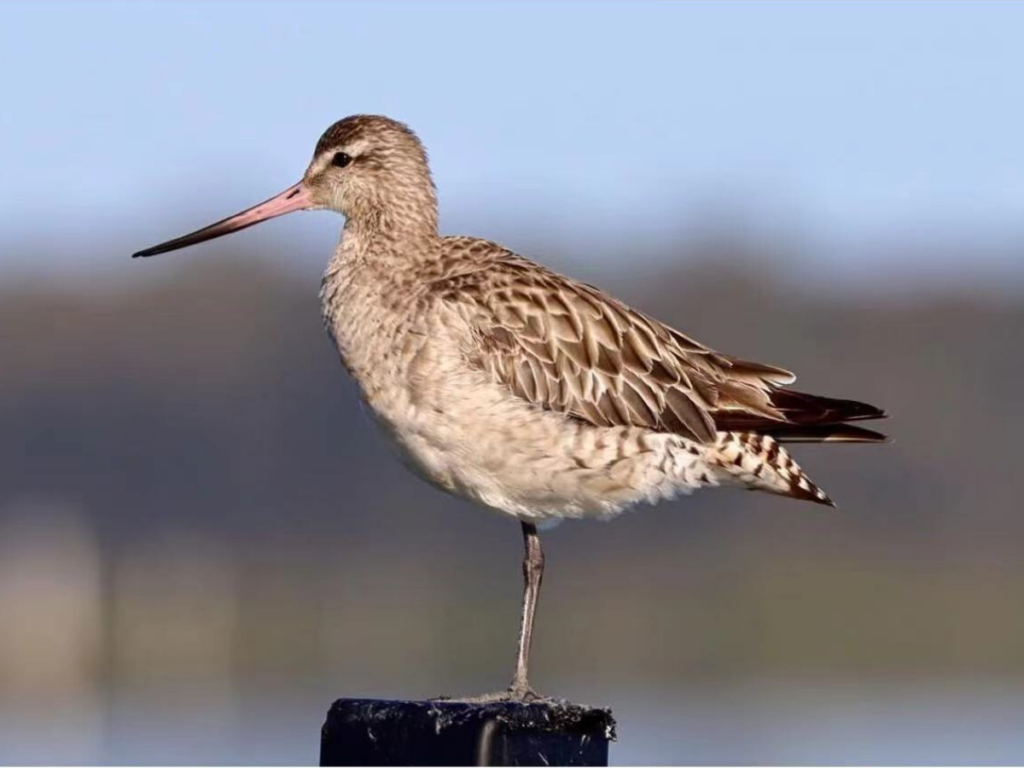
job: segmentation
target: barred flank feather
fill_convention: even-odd
[[[725,481],[740,484],[753,490],[761,490],[793,498],[835,507],[828,495],[809,480],[800,467],[780,442],[771,436],[752,432],[719,433],[717,441],[719,471]]]

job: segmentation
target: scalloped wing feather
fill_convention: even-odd
[[[490,258],[486,270],[472,270],[440,278],[431,285],[444,299],[460,305],[479,342],[471,352],[477,364],[524,399],[600,426],[637,426],[678,434],[703,443],[714,442],[719,415],[735,414],[745,421],[781,422],[785,417],[771,402],[772,389],[795,380],[792,372],[719,354],[663,324],[619,302],[591,286],[575,282],[494,246],[498,253]]]

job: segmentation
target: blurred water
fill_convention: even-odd
[[[681,696],[665,693],[649,695],[618,707],[621,743],[614,747],[611,759],[618,764],[667,764],[676,763],[719,764],[901,764],[1019,764],[1024,758],[1024,739],[1020,727],[1024,713],[1024,689],[920,682],[902,686],[886,681],[811,685],[771,683],[692,690]]]
[[[763,681],[737,685],[696,686],[684,691],[617,691],[599,700],[614,707],[620,740],[611,747],[612,764],[1019,764],[1024,758],[1024,688],[977,684],[863,682],[794,683]],[[96,740],[91,747],[64,740],[69,731],[80,733],[82,713],[54,712],[23,719],[8,705],[0,710],[0,763],[68,762],[134,764],[314,764],[318,762],[319,730],[331,698],[308,691],[269,689],[234,698],[207,698],[167,701],[129,694],[111,697],[102,716],[94,719]]]
[[[319,573],[330,602],[311,600],[312,581],[289,587],[297,565],[293,557],[254,598],[267,606],[265,617],[254,621],[241,599],[247,568],[214,542],[176,532],[148,539],[105,565],[95,537],[78,509],[53,502],[15,505],[0,521],[0,763],[175,764],[316,764],[319,728],[331,699],[341,695],[421,696],[442,693],[431,688],[450,676],[453,693],[486,688],[500,665],[472,661],[488,650],[476,643],[445,673],[439,647],[470,628],[458,613],[439,614],[434,599],[445,590],[417,592],[417,573],[390,569],[402,596],[382,582],[365,603],[351,602],[351,584],[377,578],[381,563],[361,564],[349,559],[339,584]],[[542,616],[541,630],[561,628],[540,647],[541,676],[550,689],[580,701],[613,707],[621,736],[611,752],[613,764],[725,763],[842,764],[1003,764],[1024,761],[1024,684],[1010,678],[1001,683],[983,675],[903,676],[889,672],[853,680],[803,674],[785,678],[694,677],[701,657],[686,659],[686,641],[648,616],[631,617],[652,646],[674,646],[683,659],[655,664],[681,681],[675,687],[623,683],[623,664],[597,655],[584,672],[566,664],[565,652],[596,652],[572,628],[591,634],[608,632],[593,616],[567,620],[557,608]],[[631,619],[621,605],[607,614],[618,625]],[[848,645],[831,648],[838,658],[855,650]],[[302,640],[318,628],[321,637],[305,647]],[[735,644],[734,630],[717,636]],[[108,574],[109,592],[101,587],[103,572]],[[729,666],[745,663],[742,653]]]

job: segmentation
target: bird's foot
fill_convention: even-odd
[[[532,704],[539,703],[558,703],[557,699],[540,695],[528,685],[520,684],[514,684],[507,689],[499,692],[469,697],[447,697],[443,696],[431,700],[441,702],[475,704],[512,703]]]
[[[548,700],[547,698],[539,694],[527,684],[518,685],[514,684],[507,691],[509,698],[508,700],[521,703],[540,703]]]

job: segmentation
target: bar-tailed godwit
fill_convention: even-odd
[[[380,425],[419,474],[438,487],[520,520],[525,543],[523,608],[514,678],[503,696],[517,701],[537,698],[528,681],[529,652],[544,560],[536,525],[565,518],[609,517],[640,501],[654,502],[705,486],[730,486],[832,505],[827,495],[809,480],[782,444],[789,442],[881,442],[884,436],[847,422],[884,417],[882,410],[867,404],[812,395],[786,388],[795,378],[789,371],[719,353],[591,286],[574,281],[484,239],[439,235],[437,198],[423,144],[408,127],[387,117],[356,115],[337,122],[322,135],[302,180],[266,202],[205,228],[134,254],[150,256],[203,242],[296,210],[331,209],[346,217],[342,238],[323,276],[321,298],[326,328]]]

